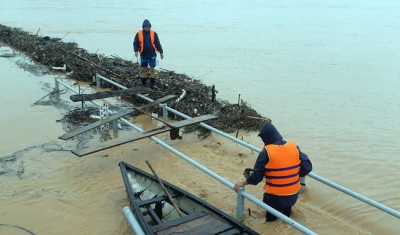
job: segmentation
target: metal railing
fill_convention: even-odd
[[[271,213],[298,230],[306,234],[317,234],[288,217],[279,212],[245,191],[242,186],[237,193],[237,204],[236,215],[239,216],[243,215],[244,209],[244,198],[245,198]],[[394,210],[388,207],[350,190],[315,174],[311,172],[308,176],[357,199],[377,208],[398,218],[400,218],[400,212]],[[190,158],[172,147],[153,136],[149,137],[161,146],[167,149],[176,155],[180,157],[212,177],[233,190],[234,185],[220,176]],[[261,149],[247,143],[206,124],[201,122],[199,125],[233,141],[257,152],[261,152]],[[187,119],[192,118],[163,104],[159,104],[163,109],[163,119],[168,121],[168,115],[167,110],[182,117]],[[100,80],[106,81],[120,88],[125,89],[128,88],[100,75],[96,74],[96,84],[100,87]],[[55,90],[59,90],[59,83],[71,90],[77,93],[79,92],[56,78],[56,83]],[[141,133],[143,130],[123,118],[119,119]],[[137,96],[151,102],[154,100],[140,94],[136,94]],[[90,101],[98,106],[100,104]]]

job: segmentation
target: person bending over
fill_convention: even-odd
[[[244,181],[237,182],[234,187],[234,191],[238,192],[239,187],[243,187],[248,184],[257,185],[265,176],[266,180],[264,187],[265,190],[263,198],[263,202],[290,218],[291,213],[291,209],[298,199],[298,194],[301,187],[300,177],[305,177],[312,169],[312,164],[307,155],[300,151],[300,148],[293,142],[285,141],[275,127],[269,123],[265,123],[261,129],[258,135],[264,143],[264,148],[259,154],[254,166],[253,171]],[[267,211],[266,214],[266,222],[276,221],[277,217]]]

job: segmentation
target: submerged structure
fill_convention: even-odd
[[[34,34],[15,28],[8,27],[0,24],[0,41],[27,55],[33,60],[47,66],[51,69],[65,72],[67,77],[78,81],[93,82],[96,74],[108,77],[117,83],[130,88],[140,86],[140,66],[136,64],[113,55],[109,57],[101,54],[90,53],[73,42],[63,42],[62,39],[39,35],[40,30]],[[225,100],[216,97],[217,91],[215,85],[207,86],[199,80],[191,78],[185,75],[162,69],[157,71],[156,85],[160,88],[147,94],[153,101],[169,95],[175,95],[183,99],[168,101],[167,105],[192,117],[209,114],[218,115],[218,119],[210,120],[208,124],[224,132],[233,133],[241,130],[250,131],[258,131],[264,122],[271,122],[269,118],[263,117],[258,113],[247,103],[242,100],[238,95],[238,104],[232,104]],[[121,98],[137,106],[143,105],[144,101],[134,95],[122,95]],[[192,125],[184,130],[188,132],[198,130],[202,133],[202,137],[207,137],[210,132],[198,125]],[[81,122],[83,117],[71,111],[66,118],[74,123],[74,117],[78,117]],[[108,83],[101,83],[101,87],[113,90],[120,89]],[[161,114],[162,110],[157,106],[151,112]],[[182,120],[176,116],[171,114],[171,119]],[[90,112],[84,112],[89,118]],[[75,110],[81,114],[81,110]]]

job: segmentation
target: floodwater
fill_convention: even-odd
[[[148,18],[159,35],[165,51],[165,58],[159,62],[161,68],[187,74],[217,88],[218,98],[237,103],[238,96],[274,123],[285,139],[295,141],[314,163],[314,173],[400,212],[399,164],[398,159],[400,135],[400,68],[400,3],[396,1],[312,1],[287,0],[278,2],[254,1],[202,1],[134,2],[123,0],[111,2],[75,1],[17,1],[1,0],[0,23],[45,36],[64,38],[65,42],[73,41],[89,51],[135,60],[132,50],[132,40],[144,19]],[[1,82],[0,193],[0,225],[0,234],[30,234],[24,228],[35,234],[129,234],[133,232],[120,211],[128,204],[124,187],[117,163],[124,160],[149,172],[144,160],[149,160],[159,176],[196,195],[203,197],[229,214],[235,215],[236,196],[234,192],[149,139],[142,140],[80,158],[67,151],[82,145],[79,140],[61,141],[57,137],[67,132],[58,121],[69,108],[75,108],[77,104],[67,103],[70,93],[61,94],[62,108],[51,105],[56,98],[48,95],[54,85],[54,76],[31,73],[33,64],[18,55],[10,58],[0,56]],[[318,234],[399,234],[400,224],[397,218],[307,177],[307,189],[294,207],[292,218]],[[182,140],[171,141],[166,133],[157,137],[233,183],[242,179],[242,169],[252,166],[257,156],[253,151],[215,135],[200,141],[192,134],[186,134]],[[265,224],[263,210],[247,201],[245,207],[251,209],[251,215],[245,217],[244,222],[261,234],[301,234],[281,221]],[[255,146],[262,146],[255,133],[239,132],[239,137]],[[147,128],[158,125],[153,120],[143,115],[134,121]],[[245,190],[260,199],[262,195],[262,185],[247,186]],[[1,54],[12,53],[10,48],[3,45],[0,49]],[[99,137],[93,134],[89,143],[99,141]],[[122,129],[120,136],[129,135],[130,131]],[[34,105],[40,99],[45,102]]]

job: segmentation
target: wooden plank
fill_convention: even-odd
[[[74,150],[71,152],[80,157],[106,149],[124,144],[141,139],[162,133],[172,130],[172,128],[166,127],[163,129],[161,129],[146,133],[139,132],[132,134],[129,138],[123,139],[117,138],[119,139],[113,139],[105,142],[99,145],[94,147],[90,147],[76,150]],[[219,116],[211,115],[202,115],[204,116],[199,116],[194,118],[176,122],[171,124],[174,128],[179,128],[196,123],[203,121],[217,118]]]
[[[230,230],[233,226],[227,223],[221,221],[214,218],[208,215],[202,217],[171,227],[163,230],[156,233],[158,235],[183,234],[197,235],[212,234],[217,234],[227,230]]]
[[[184,213],[187,215],[191,213],[191,211],[188,211],[191,209],[188,210],[183,208],[179,205],[178,204],[179,209]]]
[[[170,128],[165,128],[167,129],[163,129],[156,131],[143,134],[140,132],[135,133],[128,138],[124,139],[119,138],[110,140],[105,142],[102,144],[98,146],[85,148],[77,150],[74,150],[71,152],[80,157],[86,155],[100,151],[106,149],[117,146],[134,141],[148,137],[162,133],[163,133],[172,129]]]
[[[221,233],[218,233],[218,235],[240,235],[241,233],[239,230],[233,227],[232,228],[232,229],[225,231]]]
[[[140,133],[142,133],[143,134],[151,132],[165,128],[165,126],[161,126],[153,129],[147,130],[146,130]]]
[[[208,120],[215,119],[219,116],[208,114],[206,115],[198,116],[193,118],[180,121],[176,122],[171,124],[171,127],[179,128],[187,126],[193,124]]]
[[[202,211],[200,212],[194,213],[187,215],[183,217],[180,217],[176,219],[164,222],[164,223],[151,227],[153,233],[156,233],[169,228],[172,227],[185,223],[186,223],[189,221],[197,219],[208,215],[204,212]]]
[[[218,234],[223,231],[229,230],[234,227],[233,226],[225,222],[216,219],[208,215],[208,216],[201,218],[201,220],[200,225],[190,229],[187,232],[187,234],[199,235],[210,234]],[[188,228],[192,225],[188,224]]]
[[[152,218],[157,224],[162,224],[163,222],[162,223],[161,218],[159,218],[157,214],[151,206],[148,206],[146,207],[149,213],[149,214]]]
[[[175,97],[177,96],[174,95],[170,95],[166,96],[162,98],[155,100],[144,105],[138,107],[138,108],[140,107],[142,109],[153,106],[157,104],[162,103],[166,101]]]
[[[149,88],[143,87],[133,87],[133,88],[117,90],[110,91],[98,92],[90,94],[81,94],[71,95],[70,97],[71,101],[75,102],[82,101],[88,101],[105,98],[113,97],[118,96],[135,94],[140,93],[150,92],[153,91]]]
[[[161,196],[155,197],[150,199],[138,202],[137,203],[138,206],[140,207],[145,206],[158,202],[165,201],[167,200],[167,196],[163,195]],[[176,198],[177,197],[182,195],[180,194],[174,193],[170,193],[170,194],[172,198]]]
[[[108,122],[112,121],[116,119],[134,112],[134,110],[133,109],[129,109],[122,112],[115,114],[112,115],[106,118],[90,124],[81,128],[75,130],[58,137],[59,139],[66,140],[83,133],[100,126]]]
[[[63,135],[57,138],[64,140],[66,140],[90,130],[100,126],[106,123],[122,117],[131,113],[135,112],[135,110],[133,109],[128,109],[124,111],[116,114],[114,114],[106,118],[93,123]],[[175,97],[175,95],[169,95],[164,97],[144,105],[137,107],[137,109],[142,109],[153,106],[160,103],[164,102],[170,99]]]

